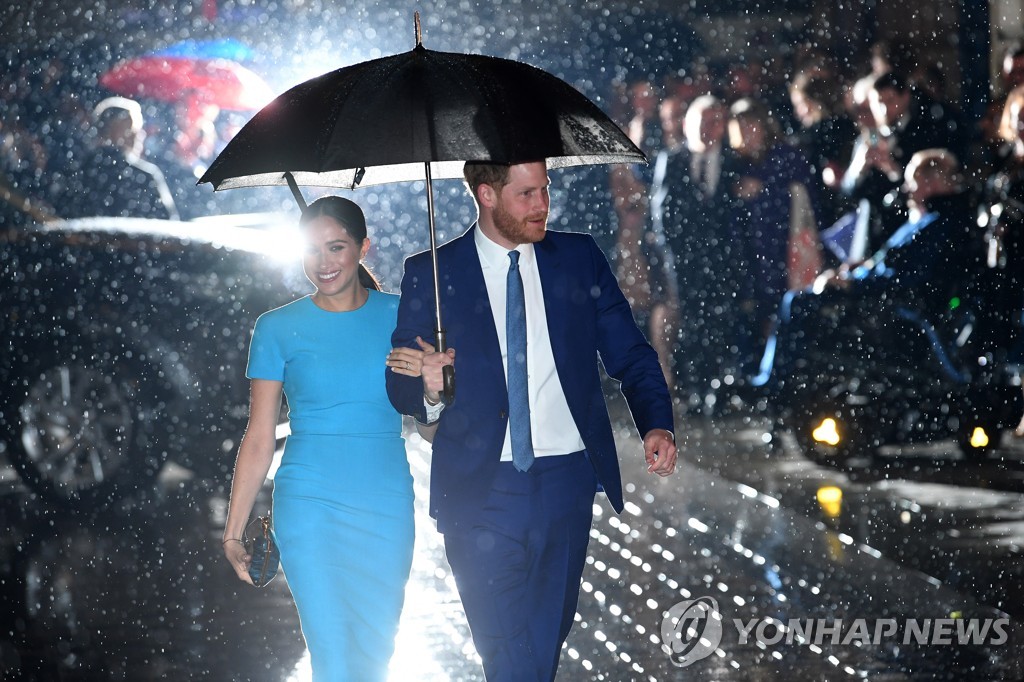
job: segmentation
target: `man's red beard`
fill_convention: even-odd
[[[541,213],[528,216],[521,220],[516,220],[500,203],[494,208],[493,221],[496,231],[511,243],[518,244],[535,243],[541,241],[546,233],[546,213]],[[544,226],[539,228],[529,225],[530,220],[545,220]]]

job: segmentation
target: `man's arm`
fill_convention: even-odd
[[[656,353],[636,325],[629,305],[613,275],[607,260],[592,239],[588,239],[597,295],[597,347],[606,370],[610,376],[621,382],[621,388],[640,434],[645,436],[654,429],[662,429],[670,433],[675,431],[671,398]]]
[[[429,343],[434,343],[434,321],[430,312],[434,310],[432,295],[432,274],[429,268],[423,266],[430,263],[426,258],[410,257],[406,261],[398,312],[396,328],[392,335],[392,347],[419,348],[416,339],[420,337]],[[386,387],[390,401],[398,412],[412,416],[422,423],[429,423],[424,397],[423,380],[419,377],[403,376],[386,370]]]

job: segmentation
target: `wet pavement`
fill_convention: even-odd
[[[886,455],[843,470],[813,465],[786,443],[771,445],[759,418],[737,413],[714,420],[688,418],[679,424],[684,463],[672,479],[657,479],[644,473],[638,439],[625,429],[619,435],[628,509],[617,517],[601,499],[597,506],[576,625],[563,651],[559,680],[1018,680],[1024,678],[1024,634],[1017,621],[1024,616],[1024,569],[1019,556],[1024,539],[1024,445],[1009,441],[989,462],[963,462],[952,445],[934,444],[928,451]],[[311,676],[285,577],[258,591],[237,581],[220,555],[220,535],[227,504],[221,482],[202,481],[174,468],[166,470],[158,490],[101,515],[82,517],[50,509],[25,492],[7,473],[0,484],[0,523],[10,531],[0,538],[0,666],[5,680],[236,680],[304,682]],[[439,538],[425,512],[429,450],[413,435],[408,439],[418,494],[417,548],[392,670],[391,680],[483,680]],[[703,642],[663,624],[665,612],[680,614],[679,602],[713,598],[719,617],[684,621],[701,631]],[[984,636],[959,638],[964,623],[988,627]],[[256,509],[269,507],[269,485]]]

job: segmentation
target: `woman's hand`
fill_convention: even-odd
[[[443,380],[442,367],[454,364],[455,353],[454,349],[449,349],[444,353],[435,352],[434,346],[424,341],[421,337],[417,337],[416,342],[420,346],[419,350],[408,348],[394,348],[387,357],[386,364],[392,371],[403,375],[423,378],[424,392],[432,402],[436,401],[443,388]]]
[[[242,581],[252,585],[253,583],[248,571],[251,561],[251,557],[240,540],[230,539],[223,540],[223,550],[226,557],[239,578]]]
[[[417,377],[421,376],[424,360],[424,351],[414,349],[401,347],[392,349],[387,358],[386,364],[393,372],[404,375],[413,377]]]

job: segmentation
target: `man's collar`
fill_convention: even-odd
[[[481,259],[481,265],[486,268],[507,269],[509,264],[509,249],[496,243],[489,238],[477,224],[474,238],[477,249]],[[520,254],[520,266],[526,266],[531,264],[535,256],[533,244],[520,244],[516,249]]]

